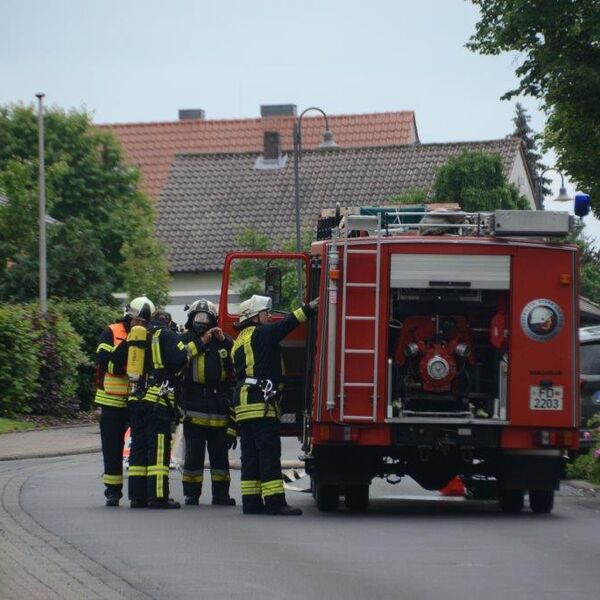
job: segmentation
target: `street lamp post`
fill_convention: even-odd
[[[325,130],[323,134],[323,140],[318,148],[330,148],[338,146],[333,139],[333,134],[329,128],[328,116],[321,108],[315,107],[309,107],[302,111],[298,118],[294,121],[293,136],[294,179],[295,214],[296,252],[301,252],[300,208],[300,179],[299,166],[302,150],[302,119],[307,112],[315,110],[321,113],[325,121]],[[302,264],[297,268],[298,277],[297,296],[300,303],[302,299]]]
[[[47,276],[46,253],[46,209],[45,186],[45,161],[43,101],[45,94],[39,93],[35,95],[38,99],[38,156],[39,162],[38,185],[39,233],[39,305],[40,313],[45,316],[47,312]]]

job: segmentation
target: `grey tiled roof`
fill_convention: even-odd
[[[293,161],[291,156],[282,170],[256,170],[255,165],[259,152],[230,154],[185,154],[177,155],[157,206],[157,235],[167,246],[171,272],[221,271],[226,252],[236,249],[236,236],[247,227],[269,235],[276,249],[287,240],[295,239],[295,216]],[[337,201],[343,206],[384,205],[390,197],[415,187],[430,190],[437,170],[452,155],[457,155],[468,149],[498,153],[502,157],[505,175],[509,175],[519,150],[520,141],[514,138],[493,141],[362,148],[343,148],[303,151],[300,165],[301,191],[301,219],[303,228],[314,228],[320,208],[334,207]]]

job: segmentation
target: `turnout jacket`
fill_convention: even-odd
[[[145,370],[147,374],[148,387],[141,398],[137,396],[130,397],[129,401],[142,400],[163,405],[172,408],[174,401],[174,396],[172,392],[167,395],[160,395],[160,386],[165,382],[169,382],[170,386],[174,386],[180,378],[181,372],[188,360],[188,350],[178,334],[171,330],[163,321],[152,321],[147,325],[149,345],[146,351],[145,362]]]
[[[238,423],[248,420],[279,417],[277,409],[273,402],[266,402],[264,394],[260,387],[260,383],[253,383],[247,379],[263,382],[268,379],[271,383],[273,391],[277,391],[282,383],[283,375],[283,367],[280,343],[290,332],[317,312],[306,303],[303,307],[297,309],[278,322],[258,325],[252,321],[244,326],[234,343],[232,352],[237,381],[234,399],[235,415]]]
[[[181,393],[181,404],[187,420],[193,424],[208,427],[227,427],[229,435],[236,435],[234,414],[231,402],[231,395],[234,379],[233,364],[231,354],[233,343],[232,338],[225,334],[225,338],[222,342],[214,337],[206,345],[193,331],[189,331],[180,336],[188,349],[190,360],[184,371]]]
[[[107,406],[115,408],[125,408],[128,394],[128,378],[126,372],[126,366],[123,360],[125,346],[121,346],[122,342],[126,340],[128,332],[124,320],[120,320],[108,326],[99,337],[96,353],[97,377],[97,389],[95,397],[95,403],[100,406]]]

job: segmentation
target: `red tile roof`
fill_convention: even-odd
[[[294,116],[231,120],[187,120],[171,122],[112,124],[98,125],[104,129],[110,129],[120,140],[129,161],[140,167],[143,188],[157,200],[177,153],[222,153],[261,152],[263,145],[263,132],[268,131],[277,131],[281,134],[282,149],[289,152],[292,148],[292,135]],[[414,111],[399,111],[383,113],[329,116],[329,124],[337,144],[341,147],[370,147],[411,144],[418,141]],[[316,148],[322,140],[324,122],[321,116],[305,116],[302,121],[303,149]]]

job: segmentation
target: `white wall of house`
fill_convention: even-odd
[[[509,182],[514,183],[518,188],[520,193],[529,201],[530,207],[534,211],[536,208],[534,194],[524,159],[522,153],[518,152],[509,177]]]
[[[218,305],[221,287],[222,272],[203,272],[199,273],[173,273],[170,288],[170,299],[169,304],[164,308],[171,313],[173,320],[179,324],[183,324],[186,319],[184,306],[200,298],[205,298]]]

